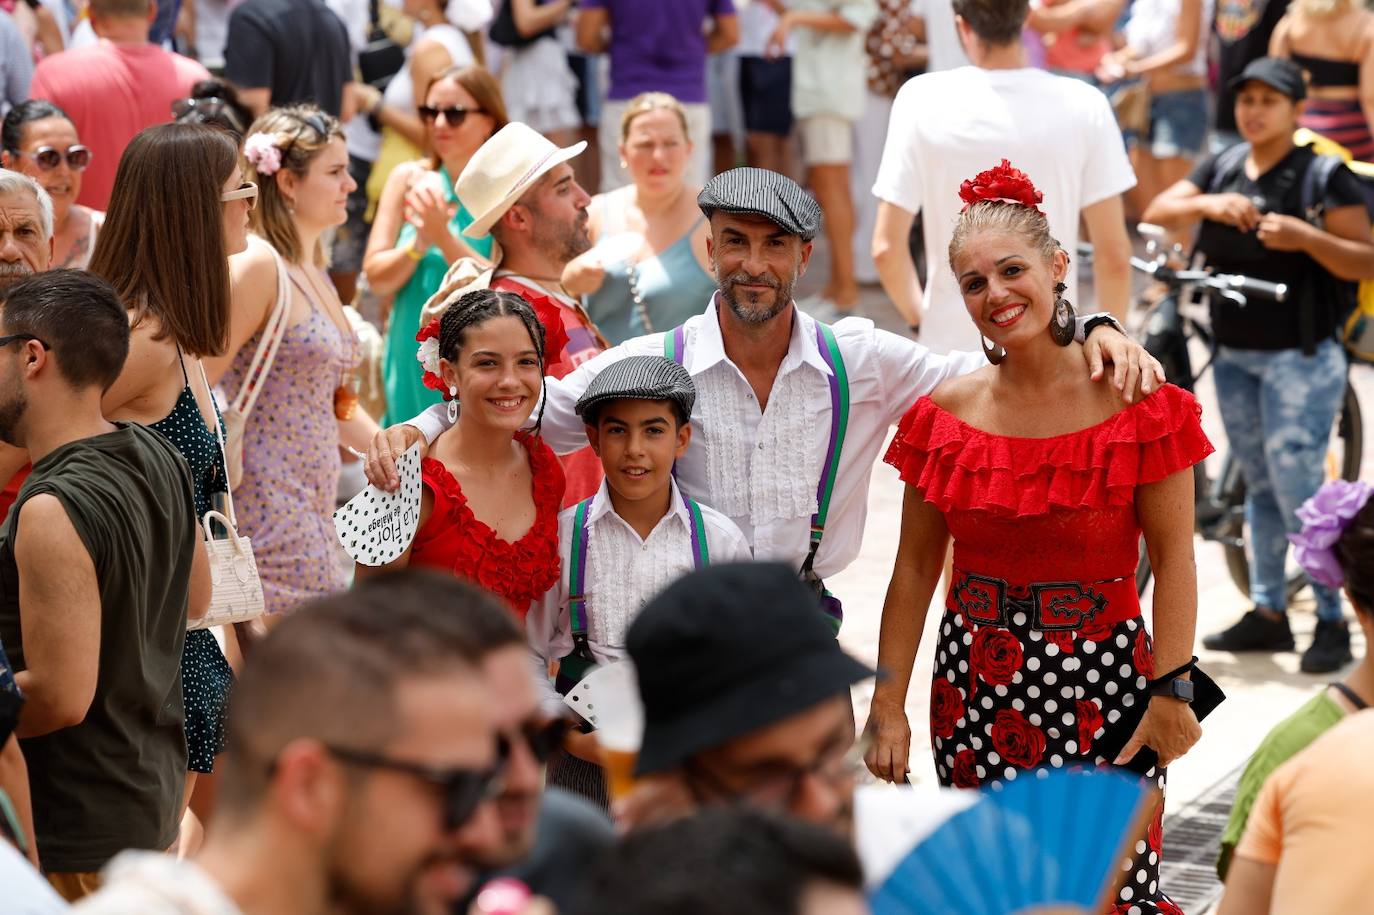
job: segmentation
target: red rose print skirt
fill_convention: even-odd
[[[1110,762],[1095,752],[1094,743],[1136,700],[1135,694],[1154,675],[1152,644],[1141,617],[1133,579],[1102,583],[1052,582],[1021,587],[956,568],[939,633],[930,703],[932,745],[936,771],[942,785],[969,788],[1027,776],[1032,772],[1077,765],[1105,765]],[[1181,912],[1159,888],[1162,803],[1146,836],[1142,836],[1122,865],[1126,878],[1114,911],[1123,915]],[[1165,789],[1165,771],[1147,773]]]

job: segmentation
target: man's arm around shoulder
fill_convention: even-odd
[[[93,560],[58,498],[43,492],[27,500],[20,509],[14,546],[19,579],[20,622],[26,670],[16,674],[16,682],[27,697],[17,732],[24,739],[82,723],[94,698],[99,670],[102,610],[99,585]]]

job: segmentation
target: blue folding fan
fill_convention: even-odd
[[[1095,913],[1105,910],[1122,872],[1120,866],[1156,808],[1158,792],[1153,786],[1132,776],[1106,770],[1062,769],[1035,775],[1028,773],[996,790],[922,793],[905,790],[859,806],[860,849],[868,872],[872,915],[1007,915],[1048,906],[1078,908]]]

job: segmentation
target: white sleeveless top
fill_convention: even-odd
[[[475,62],[469,43],[465,35],[453,25],[446,22],[422,29],[416,29],[406,53],[406,63],[387,86],[384,95],[385,104],[412,114],[416,112],[414,89],[410,68],[410,60],[419,42],[426,39],[432,39],[443,45],[448,52],[453,66],[466,66]]]
[[[1131,8],[1130,16],[1123,30],[1127,45],[1135,51],[1137,57],[1147,57],[1165,49],[1177,39],[1181,0],[1135,0]],[[1203,0],[1197,48],[1191,60],[1174,66],[1170,71],[1180,74],[1203,76],[1207,71],[1207,47],[1215,0]]]

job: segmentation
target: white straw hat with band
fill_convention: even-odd
[[[524,123],[511,122],[487,140],[470,159],[455,183],[455,191],[462,204],[476,218],[461,234],[471,238],[484,237],[507,210],[552,168],[580,154],[587,147],[585,140],[561,149]]]

